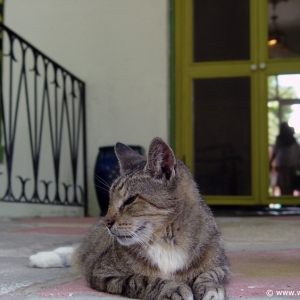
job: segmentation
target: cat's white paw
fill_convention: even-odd
[[[49,268],[66,267],[70,266],[71,260],[72,255],[74,251],[74,247],[61,247],[54,250],[55,251],[44,252],[40,252],[34,255],[31,255],[29,259],[29,265],[30,267],[43,268]]]
[[[60,256],[56,253],[52,251],[50,252],[40,252],[34,255],[31,255],[29,259],[29,263],[30,267],[44,268],[63,267]]]
[[[169,285],[168,283],[164,289],[163,287],[161,298],[159,297],[157,297],[163,300],[194,300],[193,295],[191,290],[187,285],[183,284],[179,285],[176,283],[175,284],[171,282]]]
[[[193,300],[193,296],[191,291],[185,287],[182,286],[180,287],[170,295],[167,296],[169,297],[165,299],[178,300]]]
[[[202,300],[222,300],[226,299],[225,295],[225,291],[223,287],[221,286],[215,286],[211,287],[207,287],[206,290],[205,294],[203,296]]]

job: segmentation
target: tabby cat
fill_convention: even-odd
[[[227,299],[224,285],[228,280],[230,272],[219,230],[209,208],[204,202],[190,173],[183,163],[175,158],[173,151],[161,138],[155,138],[150,142],[148,158],[141,156],[125,145],[120,143],[116,144],[115,151],[119,161],[121,175],[113,183],[110,189],[110,203],[107,215],[91,229],[73,255],[73,263],[81,269],[86,280],[90,287],[100,291],[135,298],[150,300],[190,300]]]

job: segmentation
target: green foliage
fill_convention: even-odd
[[[268,77],[268,100],[269,98],[268,105],[268,141],[269,145],[275,144],[276,138],[277,134],[278,136],[279,131],[279,127],[281,122],[289,122],[290,116],[293,111],[292,104],[284,103],[287,100],[297,99],[297,92],[293,86],[280,86],[278,78],[280,76],[285,76],[283,75],[276,76],[274,75]]]
[[[269,145],[275,144],[276,138],[279,132],[279,102],[277,101],[269,101],[268,104],[268,141]]]

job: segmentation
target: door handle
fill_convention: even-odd
[[[259,64],[259,68],[262,70],[264,70],[266,67],[266,63],[263,62]]]
[[[250,67],[251,72],[252,71],[256,71],[257,69],[257,65],[255,64],[251,64]]]

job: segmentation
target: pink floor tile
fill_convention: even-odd
[[[55,286],[48,289],[45,289],[38,294],[41,296],[47,297],[51,296],[53,297],[64,296],[87,295],[106,295],[103,293],[101,293],[88,287],[83,279],[79,279],[73,281]]]
[[[229,252],[228,256],[231,266],[233,274],[230,282],[228,285],[228,295],[231,297],[247,297],[266,296],[267,291],[273,291],[274,295],[278,291],[300,291],[300,249],[289,249],[287,250],[276,250],[268,251],[264,250],[260,251],[251,251]]]
[[[99,219],[99,217],[55,217],[51,218],[41,218],[23,219],[17,220],[14,222],[27,223],[46,223],[65,224],[78,224],[82,225],[83,224],[87,224],[87,225],[96,223]]]
[[[88,230],[88,228],[78,227],[60,227],[58,226],[54,227],[46,226],[48,227],[44,227],[26,228],[22,229],[13,231],[11,232],[20,233],[40,234],[60,235],[83,236],[84,236]]]

